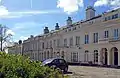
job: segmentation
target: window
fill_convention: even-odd
[[[60,39],[57,39],[57,47],[61,46],[60,45]]]
[[[84,61],[87,62],[88,62],[88,52],[90,51],[86,50],[85,52]]]
[[[105,21],[107,21],[107,17],[105,17]]]
[[[59,63],[61,64],[65,64],[65,61],[61,59],[59,59]]]
[[[74,27],[73,30],[76,30],[76,27]]]
[[[70,40],[70,46],[73,46],[73,37],[71,37]]]
[[[87,35],[89,34],[85,35],[85,44],[89,44],[89,35]]]
[[[44,49],[44,41],[42,44],[42,48]]]
[[[112,19],[110,18],[112,17],[108,16],[108,20]]]
[[[56,46],[56,40],[54,40],[54,46]]]
[[[108,38],[109,36],[109,32],[108,31],[104,31],[104,38]]]
[[[69,31],[71,31],[71,28],[69,28]]]
[[[52,41],[50,41],[50,47],[52,47]]]
[[[118,14],[116,14],[115,13],[114,18],[118,18]]]
[[[94,43],[97,43],[98,41],[98,33],[94,33],[93,36],[94,36],[93,40],[94,38]]]
[[[116,15],[112,15],[112,19],[114,19],[118,18],[118,14],[114,14]]]
[[[98,50],[94,50],[94,63],[98,63]]]
[[[78,52],[74,52],[72,53],[71,54],[71,58],[72,56],[71,61],[74,62],[78,62]]]
[[[119,33],[118,29],[114,29],[114,39],[118,39]]]
[[[76,45],[80,45],[80,36],[76,36]]]
[[[64,39],[64,46],[67,46],[67,39]]]
[[[49,58],[49,50],[47,53],[47,58]]]
[[[44,59],[46,59],[46,52],[44,52]]]

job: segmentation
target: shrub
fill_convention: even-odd
[[[32,61],[28,58],[25,56],[18,55],[12,54],[7,54],[3,52],[0,52],[0,78],[64,78],[61,76],[63,75],[58,72],[58,71],[48,67],[41,66],[41,62],[37,61],[36,63],[36,61]]]

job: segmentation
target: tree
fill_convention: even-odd
[[[7,33],[7,32],[9,28],[1,24],[0,25],[0,50],[3,51],[3,43],[4,45],[6,41],[7,44],[9,42],[12,35],[13,34]]]

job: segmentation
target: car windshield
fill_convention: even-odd
[[[42,65],[47,64],[53,61],[53,59],[48,59],[44,61],[43,62],[42,64],[44,64]]]

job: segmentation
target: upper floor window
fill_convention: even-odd
[[[112,14],[112,19],[114,19],[118,18],[118,14],[114,14],[113,16]]]
[[[73,30],[76,30],[76,27],[73,27]]]
[[[44,49],[44,41],[42,44],[42,48]]]
[[[64,39],[64,46],[67,46],[67,39]]]
[[[80,45],[80,36],[76,36],[76,45]]]
[[[108,38],[109,36],[109,31],[104,31],[104,38]]]
[[[107,21],[107,17],[105,17],[105,21]]]
[[[56,46],[56,40],[54,40],[54,46]]]
[[[60,39],[57,39],[57,47],[61,46],[60,45]]]
[[[114,38],[118,38],[119,34],[119,33],[118,29],[114,29]]]
[[[111,20],[111,16],[108,16],[108,20]]]
[[[50,41],[50,47],[52,47],[52,41]]]
[[[94,39],[93,37],[94,41],[92,42],[97,43],[98,41],[98,33],[94,33],[93,35]]]
[[[69,28],[69,31],[71,31],[71,28]]]
[[[85,35],[85,44],[88,44],[89,42],[89,35],[87,35],[89,34]]]
[[[47,41],[46,46],[47,49],[49,47],[49,43]]]
[[[73,37],[71,37],[70,40],[70,46],[73,46]]]

